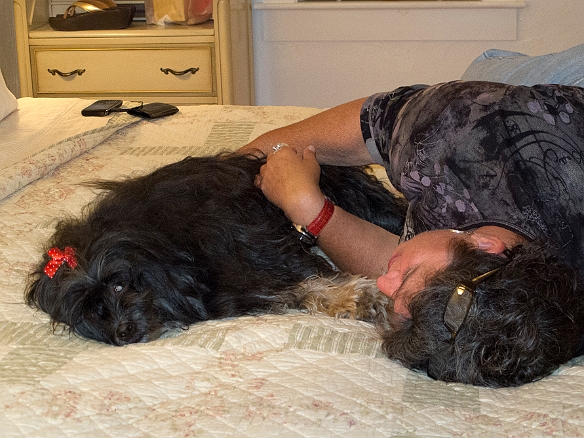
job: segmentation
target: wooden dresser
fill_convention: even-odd
[[[251,32],[250,28],[251,18],[249,2],[245,0],[214,0],[214,19],[202,24],[190,26],[175,25],[163,26],[149,25],[135,21],[129,28],[119,30],[58,32],[48,25],[48,0],[13,0],[14,9],[21,96],[46,97],[80,97],[92,99],[111,98],[148,102],[153,101],[181,104],[235,104],[248,105],[253,103]]]

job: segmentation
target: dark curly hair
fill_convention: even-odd
[[[427,279],[425,288],[408,302],[411,319],[395,318],[385,330],[383,349],[389,357],[399,361],[409,368],[427,371],[434,379],[492,387],[516,386],[538,380],[550,374],[560,365],[574,357],[584,332],[584,292],[577,272],[559,260],[555,252],[545,243],[525,243],[514,247],[512,259],[499,271],[478,286],[467,318],[453,342],[443,320],[446,305],[457,285],[503,264],[502,257],[478,250],[461,240],[455,239],[451,246],[453,261],[448,267]]]

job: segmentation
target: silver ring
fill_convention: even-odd
[[[451,232],[458,234],[462,234],[473,235],[474,233],[474,231],[463,231],[456,229],[450,229]]]
[[[274,154],[279,151],[282,147],[287,146],[289,146],[285,143],[279,143],[272,147],[273,151]]]

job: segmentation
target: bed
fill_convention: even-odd
[[[584,357],[575,358],[546,379],[514,389],[490,389],[435,381],[383,357],[377,332],[367,323],[298,312],[206,322],[149,343],[115,347],[79,338],[61,330],[53,331],[47,317],[23,304],[23,293],[29,272],[38,260],[44,240],[51,234],[57,217],[76,214],[96,193],[78,184],[84,180],[140,174],[190,155],[204,155],[239,147],[261,133],[317,113],[319,109],[285,107],[186,106],[173,116],[152,120],[141,119],[121,113],[102,118],[83,118],[79,111],[90,102],[79,99],[10,98],[4,89],[6,116],[0,123],[0,406],[0,437],[145,437],[236,436],[240,437],[415,436],[555,436],[576,437],[584,435]]]

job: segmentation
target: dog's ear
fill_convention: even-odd
[[[41,270],[32,275],[34,279],[30,282],[25,292],[25,302],[31,307],[41,310],[49,315],[54,326],[59,324],[63,324],[74,331],[74,327],[79,317],[78,307],[76,305],[79,299],[77,289],[71,290],[70,283],[61,281],[63,277],[68,275],[61,272],[57,272],[52,279]]]
[[[147,291],[152,292],[154,305],[161,321],[165,324],[172,322],[177,323],[184,327],[192,324],[210,319],[204,298],[213,294],[206,284],[193,277],[191,269],[181,268],[180,265],[175,264],[161,269],[148,269],[143,275],[137,274],[135,281],[135,289],[143,293]]]

